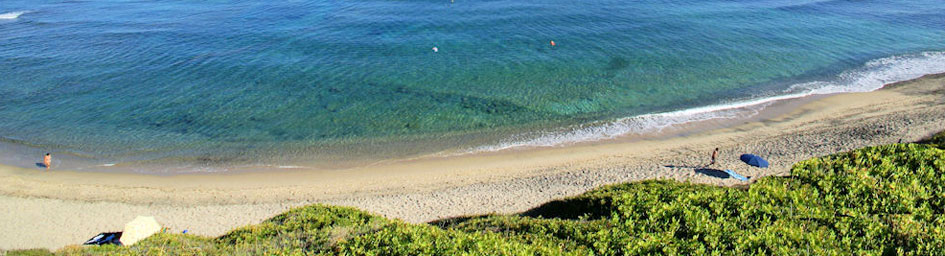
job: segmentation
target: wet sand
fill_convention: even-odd
[[[192,174],[168,176],[58,170],[48,171],[0,166],[0,203],[7,211],[0,211],[0,231],[10,235],[0,237],[0,249],[55,248],[80,243],[100,232],[119,230],[137,215],[150,215],[175,232],[187,229],[193,234],[216,236],[236,227],[259,222],[292,207],[315,203],[352,206],[389,217],[414,222],[422,222],[452,216],[523,211],[550,200],[575,195],[605,184],[661,178],[720,185],[749,184],[720,176],[714,171],[696,171],[696,167],[707,164],[713,147],[721,147],[719,164],[711,169],[732,169],[753,179],[764,176],[787,175],[793,162],[866,146],[919,140],[945,128],[945,75],[931,75],[916,80],[894,84],[875,92],[842,94],[781,102],[766,109],[756,118],[722,123],[711,121],[701,125],[714,129],[696,129],[669,137],[620,139],[561,147],[514,150],[444,158],[416,159],[341,170],[318,170],[288,169],[279,172],[222,174]],[[740,153],[753,153],[766,157],[772,165],[768,169],[748,168],[737,160]]]

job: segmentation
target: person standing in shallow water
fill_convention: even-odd
[[[715,148],[711,155],[711,161],[709,165],[709,166],[714,165],[716,164],[716,160],[718,155],[719,149],[720,148]]]
[[[49,170],[51,167],[51,155],[52,154],[48,153],[44,156],[44,158],[43,162],[47,170]]]

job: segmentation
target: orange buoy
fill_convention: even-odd
[[[551,47],[552,46],[556,46],[556,44],[552,39],[550,42]]]

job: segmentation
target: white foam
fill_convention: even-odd
[[[656,133],[668,128],[688,123],[719,119],[745,118],[755,115],[766,106],[776,101],[828,94],[854,92],[866,92],[880,89],[886,84],[915,79],[927,74],[945,73],[945,52],[926,52],[918,54],[889,57],[866,62],[863,67],[842,73],[834,81],[817,81],[793,85],[777,95],[766,97],[736,101],[723,104],[621,118],[616,120],[591,123],[568,128],[559,131],[525,134],[512,137],[497,144],[478,147],[461,154],[495,151],[526,147],[550,147],[585,142],[605,140],[623,136]]]
[[[28,11],[14,11],[16,12],[11,12],[0,14],[0,20],[9,20],[16,19],[20,16],[24,14],[30,12]]]

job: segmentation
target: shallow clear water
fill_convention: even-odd
[[[275,164],[289,162],[329,163],[354,159],[382,159],[470,149],[489,150],[525,145],[550,145],[611,137],[700,118],[711,118],[714,108],[694,114],[688,110],[787,95],[872,90],[887,82],[945,70],[945,4],[940,0],[828,1],[598,1],[374,1],[2,1],[0,5],[0,139],[3,143],[66,154],[97,163],[132,162],[178,162],[198,164]]]

